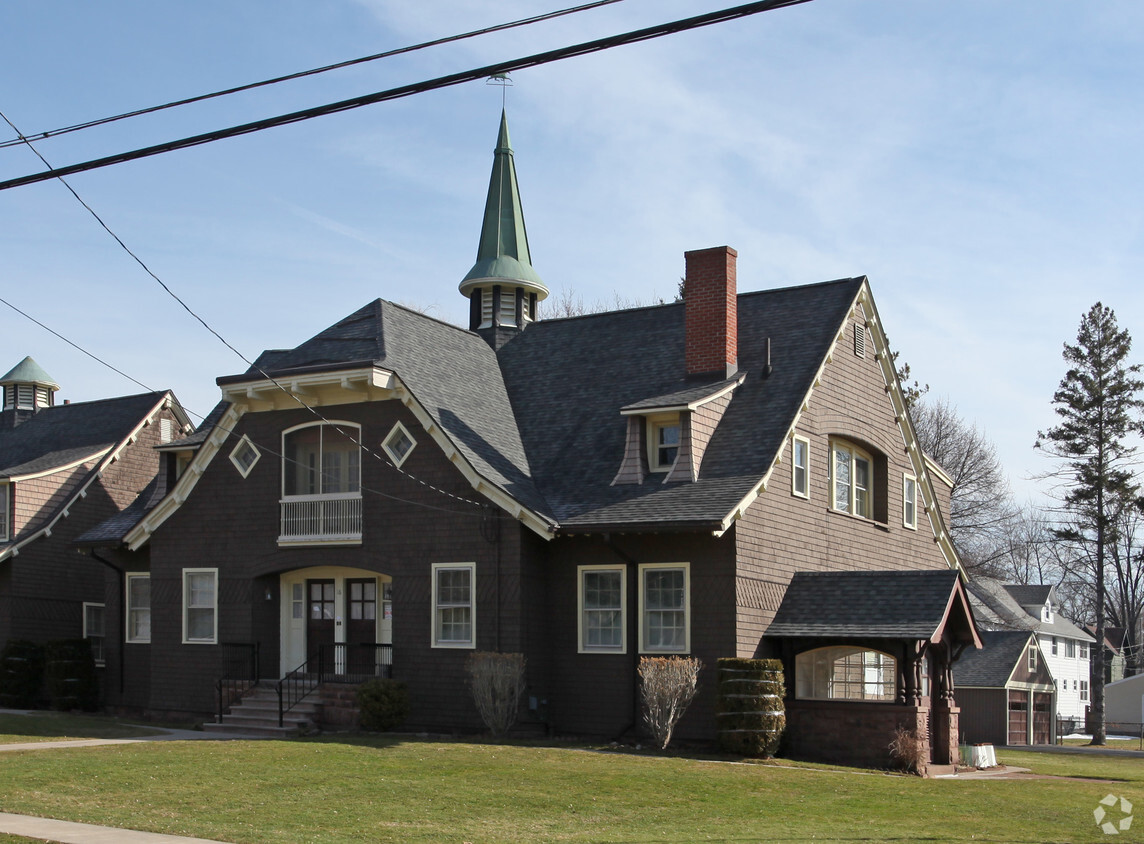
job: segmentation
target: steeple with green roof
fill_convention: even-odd
[[[476,262],[460,283],[460,292],[470,299],[470,330],[492,329],[494,348],[502,345],[511,335],[535,319],[537,302],[547,297],[549,291],[532,266],[506,116],[503,110],[488,192]]]

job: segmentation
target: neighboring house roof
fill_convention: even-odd
[[[15,478],[49,471],[53,469],[74,464],[81,459],[98,456],[123,440],[166,394],[156,392],[131,396],[43,408],[13,429],[0,432],[0,477]]]
[[[880,637],[940,641],[948,623],[957,614],[958,637],[980,646],[975,634],[971,612],[961,589],[957,571],[933,571],[819,572],[799,572],[794,575],[775,617],[765,635],[772,637],[817,637],[846,639]]]
[[[982,631],[980,635],[983,646],[981,650],[967,650],[953,665],[955,687],[1004,687],[1009,681],[1033,634],[1029,631]]]
[[[968,583],[968,590],[975,607],[984,626],[1013,630],[1035,630],[1039,633],[1089,642],[1095,642],[1094,638],[1058,613],[1054,611],[1051,622],[1042,621],[1039,609],[1049,600],[1054,587],[1041,585],[1023,585],[1005,584],[993,578],[979,577]]]
[[[610,485],[624,457],[625,429],[620,409],[699,399],[727,383],[721,378],[698,384],[686,378],[683,303],[538,322],[500,350],[500,362],[536,481],[560,525],[571,530],[629,524],[716,527],[757,487],[781,449],[792,424],[865,280],[852,279],[738,295],[738,363],[745,377],[709,442],[697,482],[664,484],[662,475],[650,475],[640,484]],[[769,338],[773,371],[764,378]]]
[[[979,577],[969,581],[967,589],[977,619],[982,626],[988,629],[1015,630],[1034,630],[1040,622],[1015,600],[1001,581],[991,578]]]
[[[1049,599],[1053,590],[1053,586],[1043,585],[1004,584],[1004,588],[1017,603],[1023,606],[1043,606]]]

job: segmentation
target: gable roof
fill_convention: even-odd
[[[777,612],[765,635],[771,637],[855,639],[877,637],[941,641],[951,621],[955,638],[980,646],[957,571],[923,571],[799,572],[794,575]]]
[[[1024,607],[1033,606],[1042,606],[1049,601],[1053,590],[1052,586],[1045,585],[1005,584],[1004,587],[1017,603]]]
[[[624,456],[625,430],[620,409],[663,406],[664,402],[692,401],[715,392],[728,382],[720,379],[697,383],[685,377],[684,303],[537,322],[500,350],[499,361],[538,487],[564,530],[599,530],[617,526],[678,527],[720,529],[728,515],[756,489],[784,445],[786,435],[864,282],[862,277],[738,295],[738,360],[743,379],[706,449],[697,482],[664,484],[661,475],[651,475],[640,484],[609,485]],[[771,343],[772,373],[765,378],[768,338]]]
[[[48,472],[101,454],[123,440],[167,394],[155,392],[117,398],[55,406],[43,408],[15,428],[0,432],[0,477],[16,478]]]
[[[1042,585],[1005,584],[995,578],[979,577],[969,583],[970,595],[975,599],[974,606],[979,607],[987,624],[1003,629],[1032,629],[1040,633],[1087,642],[1095,642],[1095,638],[1055,611],[1050,622],[1041,621],[1039,609],[1053,594],[1055,587]],[[1035,613],[1029,608],[1037,608]]]
[[[980,633],[983,649],[965,651],[958,660],[953,663],[954,687],[1004,687],[1009,681],[1033,635],[1031,631],[985,631]]]

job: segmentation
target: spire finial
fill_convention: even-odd
[[[486,85],[500,86],[502,89],[502,112],[506,110],[507,95],[506,97],[507,87],[512,87],[513,83],[508,73],[501,73],[489,77],[486,82]]]

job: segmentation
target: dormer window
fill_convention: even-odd
[[[653,472],[665,472],[670,470],[675,463],[678,456],[681,439],[681,427],[679,413],[648,418],[648,444],[649,470]]]

